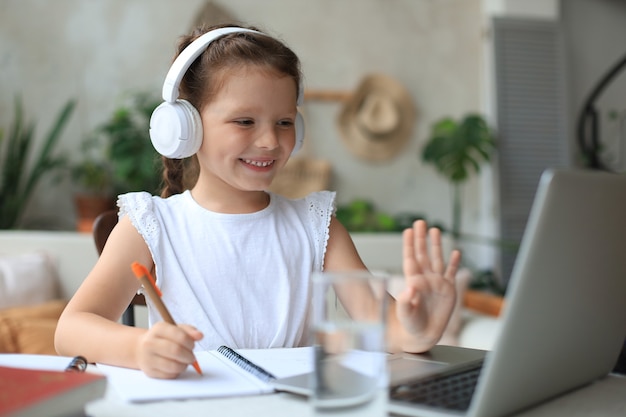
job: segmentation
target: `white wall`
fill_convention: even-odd
[[[483,8],[486,15],[491,16],[497,15],[498,16],[511,16],[533,18],[541,18],[558,19],[560,14],[560,0],[483,0]]]
[[[443,116],[459,116],[482,108],[483,72],[483,24],[480,0],[297,0],[283,1],[231,0],[218,2],[236,18],[258,26],[284,39],[301,57],[308,88],[346,90],[354,89],[362,76],[372,72],[384,72],[396,78],[408,88],[418,108],[418,119],[412,140],[400,156],[386,163],[373,165],[358,159],[342,144],[335,122],[341,105],[331,102],[308,102],[305,107],[308,135],[306,152],[315,157],[330,160],[334,171],[333,187],[338,190],[340,204],[357,197],[372,199],[381,209],[394,213],[402,211],[421,212],[433,220],[450,223],[449,185],[420,161],[418,155],[433,121]],[[69,97],[78,97],[79,105],[60,147],[71,156],[78,156],[74,145],[97,124],[108,117],[125,91],[140,89],[159,90],[178,36],[187,30],[204,1],[136,0],[0,0],[0,126],[8,126],[12,116],[13,95],[22,94],[28,115],[37,119],[40,134],[49,127],[54,114]],[[28,212],[33,226],[41,225],[41,216],[46,217],[45,227],[73,228],[74,215],[69,184],[51,187],[48,183],[41,187]],[[480,204],[485,192],[478,181],[472,181],[466,192],[466,227],[470,232],[484,214]]]

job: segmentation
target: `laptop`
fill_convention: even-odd
[[[426,354],[415,355],[404,353],[389,356],[389,411],[395,414],[409,416],[472,416],[491,417],[502,416],[517,412],[588,384],[607,375],[614,367],[626,336],[624,321],[626,314],[626,264],[624,257],[626,242],[626,176],[597,171],[569,170],[547,170],[542,174],[509,283],[506,305],[502,314],[502,328],[491,352],[438,345]],[[307,395],[311,392],[306,376],[274,381],[278,389]],[[451,380],[465,387],[448,389],[458,397],[465,393],[460,404],[452,404],[447,400],[440,400],[434,388],[442,380]]]

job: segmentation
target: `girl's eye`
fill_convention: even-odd
[[[282,127],[290,127],[294,125],[294,122],[290,120],[282,120],[278,122],[278,125]]]
[[[251,119],[239,119],[241,120],[236,120],[235,123],[236,123],[243,126],[250,126],[254,124],[254,121]]]

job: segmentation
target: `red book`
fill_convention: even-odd
[[[48,417],[73,415],[82,412],[87,402],[103,397],[106,387],[106,379],[103,375],[87,372],[70,372],[28,369],[0,366],[0,416],[13,417],[27,416],[32,417],[44,416]]]

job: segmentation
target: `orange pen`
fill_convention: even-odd
[[[148,294],[148,295],[158,310],[165,322],[175,325],[176,324],[166,307],[161,298],[162,294],[156,284],[154,279],[146,267],[137,262],[133,262],[131,266],[132,270],[135,275],[142,283],[144,288]],[[202,375],[201,369],[196,359],[192,365],[198,374]]]

